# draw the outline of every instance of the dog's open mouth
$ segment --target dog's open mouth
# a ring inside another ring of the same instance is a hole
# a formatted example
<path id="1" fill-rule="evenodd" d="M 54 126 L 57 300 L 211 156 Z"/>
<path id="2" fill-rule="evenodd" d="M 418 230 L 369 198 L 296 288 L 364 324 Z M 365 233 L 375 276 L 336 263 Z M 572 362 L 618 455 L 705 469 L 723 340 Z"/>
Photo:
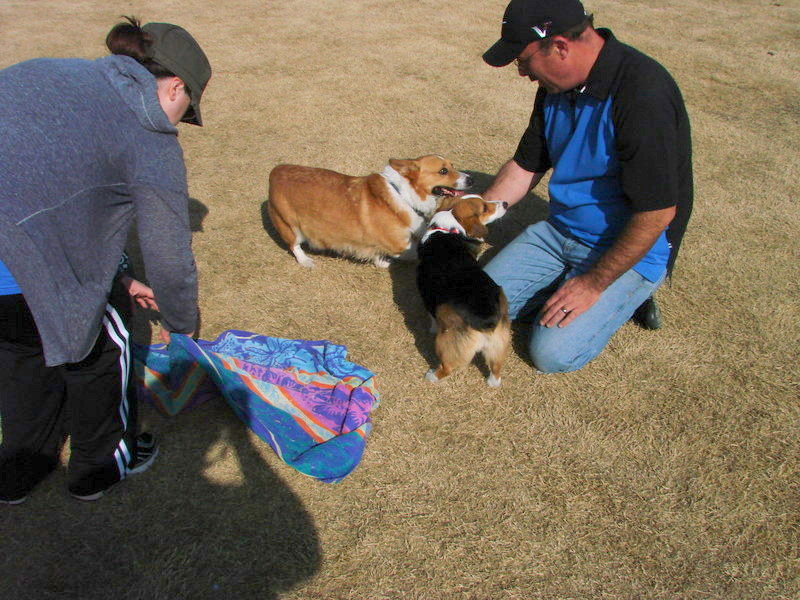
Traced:
<path id="1" fill-rule="evenodd" d="M 444 186 L 435 186 L 432 190 L 432 194 L 437 196 L 452 197 L 464 195 L 465 192 L 462 190 L 456 190 L 456 189 Z"/>

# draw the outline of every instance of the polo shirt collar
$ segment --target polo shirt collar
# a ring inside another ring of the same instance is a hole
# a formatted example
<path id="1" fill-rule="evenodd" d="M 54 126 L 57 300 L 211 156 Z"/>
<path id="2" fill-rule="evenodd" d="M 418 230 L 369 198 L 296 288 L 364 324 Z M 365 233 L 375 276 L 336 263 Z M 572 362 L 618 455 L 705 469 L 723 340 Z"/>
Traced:
<path id="1" fill-rule="evenodd" d="M 615 37 L 610 29 L 600 28 L 596 32 L 606 41 L 603 45 L 585 83 L 576 87 L 575 91 L 580 94 L 589 94 L 600 100 L 605 100 L 608 96 L 619 66 L 622 55 L 623 46 Z"/>

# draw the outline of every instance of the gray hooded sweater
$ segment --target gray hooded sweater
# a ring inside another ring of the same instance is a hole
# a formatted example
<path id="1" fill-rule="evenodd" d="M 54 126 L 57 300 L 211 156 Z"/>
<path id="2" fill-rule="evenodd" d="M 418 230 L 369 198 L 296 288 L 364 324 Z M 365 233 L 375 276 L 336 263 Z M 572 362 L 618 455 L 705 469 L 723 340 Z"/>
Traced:
<path id="1" fill-rule="evenodd" d="M 19 284 L 40 333 L 47 366 L 80 361 L 90 352 L 98 335 L 103 312 L 131 224 L 135 217 L 147 278 L 154 291 L 165 326 L 172 331 L 185 333 L 195 329 L 197 318 L 197 276 L 191 249 L 186 174 L 176 129 L 169 121 L 158 101 L 155 78 L 135 60 L 125 56 L 109 56 L 93 61 L 77 59 L 35 59 L 0 70 L 0 257 Z"/>

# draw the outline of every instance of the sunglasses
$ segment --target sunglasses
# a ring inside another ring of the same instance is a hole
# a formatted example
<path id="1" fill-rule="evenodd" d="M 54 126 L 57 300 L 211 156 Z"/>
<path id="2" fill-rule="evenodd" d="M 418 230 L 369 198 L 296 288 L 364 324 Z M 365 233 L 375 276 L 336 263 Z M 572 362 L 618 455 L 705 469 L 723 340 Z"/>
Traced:
<path id="1" fill-rule="evenodd" d="M 542 51 L 544 49 L 540 46 L 533 52 L 532 52 L 526 56 L 521 55 L 514 59 L 514 63 L 518 68 L 526 63 L 534 56 Z"/>

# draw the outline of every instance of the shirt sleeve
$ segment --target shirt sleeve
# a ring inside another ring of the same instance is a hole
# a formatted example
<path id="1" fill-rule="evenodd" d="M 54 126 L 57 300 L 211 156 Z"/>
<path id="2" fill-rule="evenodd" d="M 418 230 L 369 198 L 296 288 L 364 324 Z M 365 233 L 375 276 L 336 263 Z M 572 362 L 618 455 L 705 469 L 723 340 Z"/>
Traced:
<path id="1" fill-rule="evenodd" d="M 521 138 L 513 158 L 516 163 L 525 170 L 532 172 L 545 172 L 552 166 L 547 148 L 544 130 L 544 102 L 546 95 L 545 89 L 540 86 L 535 99 L 533 111 L 527 128 Z"/>
<path id="2" fill-rule="evenodd" d="M 617 152 L 620 163 L 620 180 L 626 197 L 635 211 L 651 211 L 675 206 L 679 200 L 679 120 L 682 108 L 682 100 L 676 86 L 665 71 L 660 78 L 657 73 L 647 81 L 620 91 L 613 110 Z"/>
<path id="3" fill-rule="evenodd" d="M 155 186 L 139 185 L 134 188 L 134 194 L 139 242 L 147 279 L 153 290 L 164 325 L 168 330 L 179 333 L 195 332 L 198 318 L 198 284 L 196 267 L 191 247 L 191 234 L 188 210 L 188 197 L 182 193 Z"/>

